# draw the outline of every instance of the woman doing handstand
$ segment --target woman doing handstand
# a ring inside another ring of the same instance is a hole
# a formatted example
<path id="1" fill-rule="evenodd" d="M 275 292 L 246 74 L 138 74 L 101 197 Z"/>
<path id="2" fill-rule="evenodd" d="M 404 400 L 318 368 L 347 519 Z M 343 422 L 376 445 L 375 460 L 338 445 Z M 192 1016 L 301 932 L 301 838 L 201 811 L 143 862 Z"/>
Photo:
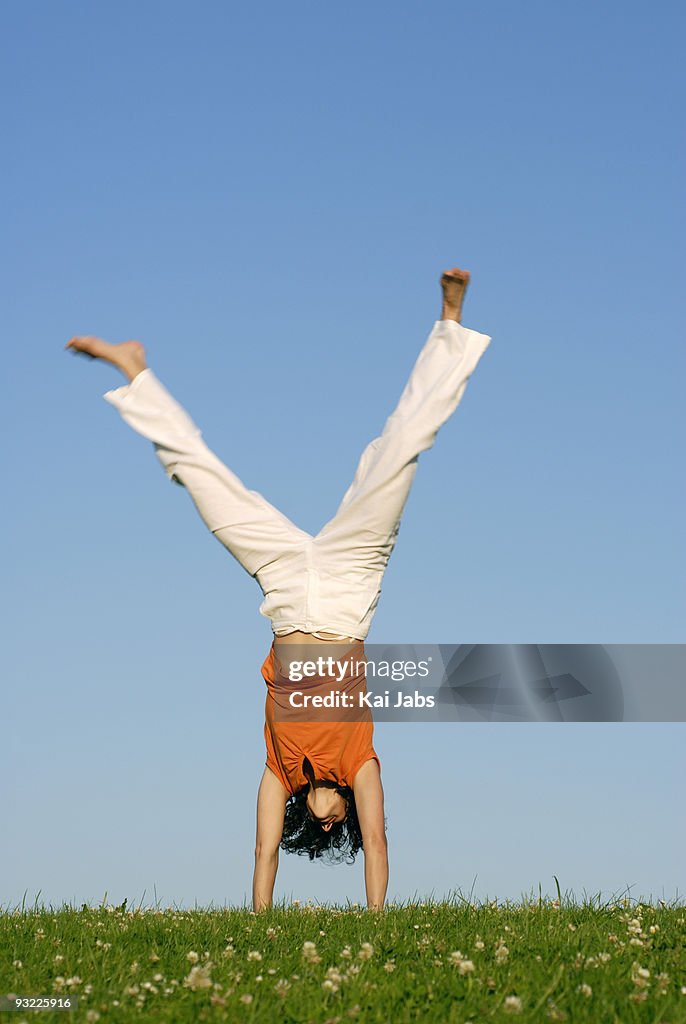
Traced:
<path id="1" fill-rule="evenodd" d="M 103 395 L 134 430 L 151 441 L 168 478 L 187 489 L 208 529 L 258 583 L 264 596 L 259 612 L 271 620 L 274 639 L 261 671 L 267 686 L 264 735 L 268 754 L 258 793 L 253 902 L 255 911 L 271 906 L 280 849 L 333 860 L 352 859 L 361 847 L 364 853 L 367 902 L 370 909 L 383 908 L 388 882 L 388 862 L 380 763 L 373 746 L 372 720 L 331 722 L 293 721 L 279 713 L 281 663 L 292 657 L 293 645 L 342 650 L 363 658 L 363 647 L 380 595 L 382 578 L 395 543 L 420 454 L 432 446 L 439 430 L 459 404 L 469 378 L 491 340 L 488 336 L 463 327 L 459 321 L 470 273 L 455 268 L 442 274 L 443 306 L 396 407 L 381 433 L 363 452 L 353 480 L 333 518 L 314 536 L 300 529 L 259 494 L 248 489 L 205 444 L 198 428 L 147 365 L 143 346 L 136 340 L 113 345 L 93 336 L 73 337 L 66 348 L 111 363 L 123 372 L 129 383 Z M 352 677 L 345 686 L 364 687 L 364 679 Z"/>

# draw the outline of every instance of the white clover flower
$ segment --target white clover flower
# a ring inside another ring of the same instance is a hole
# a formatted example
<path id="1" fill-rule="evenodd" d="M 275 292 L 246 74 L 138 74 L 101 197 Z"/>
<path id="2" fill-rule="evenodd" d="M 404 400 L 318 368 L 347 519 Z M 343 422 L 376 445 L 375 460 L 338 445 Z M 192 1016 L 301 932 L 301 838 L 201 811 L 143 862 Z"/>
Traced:
<path id="1" fill-rule="evenodd" d="M 361 944 L 360 950 L 358 953 L 358 958 L 364 961 L 369 960 L 373 956 L 374 950 L 372 944 L 365 942 Z"/>
<path id="2" fill-rule="evenodd" d="M 97 1010 L 89 1009 L 86 1014 L 86 1020 L 89 1024 L 93 1024 L 99 1020 L 100 1020 L 100 1014 Z"/>
<path id="3" fill-rule="evenodd" d="M 327 978 L 322 983 L 322 987 L 325 991 L 329 991 L 333 993 L 337 992 L 340 987 L 331 980 Z"/>
<path id="4" fill-rule="evenodd" d="M 198 962 L 199 956 L 197 952 L 192 950 L 186 954 L 186 958 L 189 962 L 194 964 Z"/>
<path id="5" fill-rule="evenodd" d="M 285 997 L 288 991 L 291 987 L 291 983 L 286 979 L 282 978 L 275 984 L 274 988 L 275 992 L 282 998 L 286 998 Z"/>
<path id="6" fill-rule="evenodd" d="M 249 1005 L 253 1000 L 253 995 L 246 993 L 239 997 L 239 1001 L 244 1004 Z"/>
<path id="7" fill-rule="evenodd" d="M 518 1013 L 522 1011 L 522 1001 L 518 996 L 512 995 L 505 998 L 503 1006 L 505 1012 L 514 1013 Z"/>
<path id="8" fill-rule="evenodd" d="M 470 973 L 475 970 L 475 964 L 470 960 L 466 959 L 461 961 L 458 965 L 458 971 L 461 975 L 465 975 Z"/>
<path id="9" fill-rule="evenodd" d="M 395 963 L 392 961 L 387 961 L 384 965 L 384 969 L 388 974 L 394 971 L 396 967 Z"/>
<path id="10" fill-rule="evenodd" d="M 635 984 L 641 987 L 645 987 L 648 983 L 647 979 L 650 979 L 650 971 L 646 968 L 641 967 L 637 962 L 634 962 L 632 966 L 632 979 Z"/>
<path id="11" fill-rule="evenodd" d="M 308 963 L 316 964 L 320 962 L 321 958 L 317 953 L 315 943 L 310 941 L 303 942 L 302 952 L 302 956 Z"/>
<path id="12" fill-rule="evenodd" d="M 457 950 L 450 953 L 449 958 L 450 963 L 454 966 L 458 966 L 460 962 L 464 959 L 463 955 L 461 951 Z"/>
<path id="13" fill-rule="evenodd" d="M 248 961 L 262 961 L 262 954 L 258 951 L 252 950 L 248 952 L 247 957 Z"/>
<path id="14" fill-rule="evenodd" d="M 344 959 L 352 959 L 352 952 L 350 946 L 345 946 L 341 952 L 340 956 Z"/>
<path id="15" fill-rule="evenodd" d="M 188 975 L 184 978 L 183 985 L 194 991 L 212 987 L 212 981 L 210 977 L 211 964 L 209 963 L 202 966 L 197 965 L 192 967 Z"/>
<path id="16" fill-rule="evenodd" d="M 586 983 L 581 983 L 577 988 L 578 992 L 586 997 L 592 997 L 592 987 Z"/>

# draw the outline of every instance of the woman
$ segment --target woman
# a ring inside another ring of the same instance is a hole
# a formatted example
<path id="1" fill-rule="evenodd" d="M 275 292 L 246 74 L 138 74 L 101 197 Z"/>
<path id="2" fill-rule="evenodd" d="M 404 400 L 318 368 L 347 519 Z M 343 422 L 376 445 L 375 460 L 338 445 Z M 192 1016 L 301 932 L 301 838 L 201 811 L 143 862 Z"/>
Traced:
<path id="1" fill-rule="evenodd" d="M 353 480 L 334 516 L 315 537 L 301 530 L 256 492 L 249 490 L 205 445 L 199 429 L 147 366 L 143 346 L 135 341 L 114 345 L 92 336 L 71 338 L 66 347 L 78 353 L 110 362 L 123 372 L 129 383 L 104 395 L 133 429 L 150 440 L 169 478 L 187 489 L 207 527 L 260 585 L 264 598 L 259 611 L 271 620 L 274 640 L 261 670 L 267 686 L 265 733 L 267 760 L 258 793 L 253 905 L 256 911 L 271 906 L 280 848 L 314 857 L 351 858 L 363 848 L 368 908 L 382 909 L 387 894 L 388 866 L 380 763 L 372 744 L 373 726 L 369 715 L 366 720 L 328 722 L 285 715 L 283 700 L 290 663 L 320 649 L 353 656 L 353 664 L 364 658 L 363 647 L 380 594 L 382 577 L 397 538 L 402 513 L 415 473 L 419 454 L 432 446 L 438 431 L 458 406 L 469 378 L 491 340 L 489 336 L 464 328 L 459 321 L 470 273 L 455 268 L 442 274 L 443 307 L 398 403 L 380 435 L 364 450 Z M 351 690 L 364 688 L 364 672 L 355 671 L 341 684 Z"/>

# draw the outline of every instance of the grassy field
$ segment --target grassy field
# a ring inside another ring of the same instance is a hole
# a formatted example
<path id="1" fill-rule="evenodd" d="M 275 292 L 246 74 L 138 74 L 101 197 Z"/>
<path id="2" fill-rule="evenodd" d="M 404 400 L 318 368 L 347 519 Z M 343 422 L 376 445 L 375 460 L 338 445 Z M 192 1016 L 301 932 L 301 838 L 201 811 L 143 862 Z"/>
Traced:
<path id="1" fill-rule="evenodd" d="M 118 906 L 16 909 L 0 912 L 0 995 L 78 997 L 76 1009 L 2 1012 L 0 1020 L 19 1021 L 229 1021 L 327 1024 L 426 1021 L 480 1024 L 485 1021 L 560 1021 L 614 1024 L 629 1022 L 686 1023 L 686 907 L 623 901 L 607 905 L 544 900 L 475 904 L 462 900 L 391 906 L 379 915 L 357 907 L 287 906 L 259 914 L 233 909 L 187 910 Z"/>

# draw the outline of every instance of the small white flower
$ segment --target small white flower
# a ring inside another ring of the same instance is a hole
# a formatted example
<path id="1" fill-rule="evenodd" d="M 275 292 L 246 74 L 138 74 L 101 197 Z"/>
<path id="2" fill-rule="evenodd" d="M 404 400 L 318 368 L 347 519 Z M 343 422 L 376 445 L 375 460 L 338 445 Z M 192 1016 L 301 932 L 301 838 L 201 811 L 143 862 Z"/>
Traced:
<path id="1" fill-rule="evenodd" d="M 505 1012 L 518 1013 L 522 1011 L 522 1000 L 517 996 L 512 995 L 506 997 L 503 1005 Z"/>
<path id="2" fill-rule="evenodd" d="M 291 987 L 291 983 L 286 979 L 282 978 L 275 984 L 274 988 L 275 992 L 282 998 L 286 998 L 285 997 L 288 991 Z"/>
<path id="3" fill-rule="evenodd" d="M 212 987 L 212 981 L 210 977 L 211 964 L 208 963 L 202 966 L 193 966 L 183 982 L 184 986 L 188 987 L 193 991 Z"/>
<path id="4" fill-rule="evenodd" d="M 239 997 L 239 1001 L 244 1004 L 249 1005 L 253 1000 L 253 995 L 246 993 Z"/>
<path id="5" fill-rule="evenodd" d="M 320 962 L 321 958 L 317 953 L 315 943 L 310 941 L 303 942 L 302 952 L 302 956 L 308 963 L 316 964 Z"/>
<path id="6" fill-rule="evenodd" d="M 253 950 L 248 952 L 247 957 L 248 961 L 262 961 L 262 955 L 259 951 Z"/>
<path id="7" fill-rule="evenodd" d="M 361 944 L 360 950 L 358 953 L 358 958 L 365 961 L 370 959 L 373 955 L 374 951 L 373 947 L 369 942 L 365 942 Z"/>
<path id="8" fill-rule="evenodd" d="M 190 962 L 194 964 L 198 962 L 199 956 L 197 952 L 192 950 L 186 954 L 186 959 Z"/>
<path id="9" fill-rule="evenodd" d="M 592 997 L 592 987 L 586 983 L 582 983 L 577 987 L 577 991 L 581 994 L 587 997 Z"/>

